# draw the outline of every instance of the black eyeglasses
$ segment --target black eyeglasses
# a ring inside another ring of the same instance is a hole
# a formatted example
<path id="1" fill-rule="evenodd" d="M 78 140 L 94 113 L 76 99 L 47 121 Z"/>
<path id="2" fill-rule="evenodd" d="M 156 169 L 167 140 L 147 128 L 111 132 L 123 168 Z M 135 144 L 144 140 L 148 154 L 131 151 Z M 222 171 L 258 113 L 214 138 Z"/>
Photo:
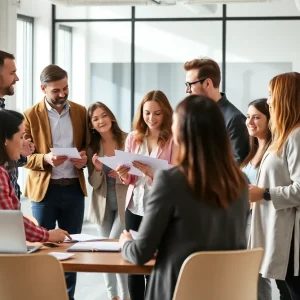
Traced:
<path id="1" fill-rule="evenodd" d="M 202 79 L 197 80 L 199 81 L 191 82 L 185 82 L 185 84 L 188 90 L 190 90 L 192 85 L 198 83 L 198 82 L 202 84 L 203 84 L 204 81 L 208 79 L 209 78 L 206 78 Z"/>

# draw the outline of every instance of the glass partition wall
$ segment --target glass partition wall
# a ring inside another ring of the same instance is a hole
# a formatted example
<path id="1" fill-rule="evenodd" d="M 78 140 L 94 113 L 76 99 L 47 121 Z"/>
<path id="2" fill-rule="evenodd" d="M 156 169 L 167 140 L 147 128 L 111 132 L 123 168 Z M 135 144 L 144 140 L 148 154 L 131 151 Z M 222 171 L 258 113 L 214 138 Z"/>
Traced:
<path id="1" fill-rule="evenodd" d="M 204 56 L 210 57 L 219 63 L 222 73 L 221 91 L 226 92 L 229 99 L 245 114 L 248 102 L 256 98 L 267 96 L 269 80 L 278 73 L 299 69 L 300 58 L 296 53 L 300 42 L 300 38 L 296 31 L 300 22 L 300 13 L 292 0 L 284 3 L 269 3 L 214 5 L 139 6 L 135 7 L 123 6 L 73 7 L 53 6 L 53 62 L 60 63 L 62 58 L 70 71 L 72 99 L 88 107 L 92 102 L 101 101 L 108 105 L 115 114 L 123 130 L 130 131 L 132 119 L 136 109 L 143 96 L 150 90 L 159 89 L 166 93 L 173 107 L 185 97 L 185 73 L 183 67 L 185 61 Z M 71 47 L 60 48 L 67 43 L 71 43 Z"/>

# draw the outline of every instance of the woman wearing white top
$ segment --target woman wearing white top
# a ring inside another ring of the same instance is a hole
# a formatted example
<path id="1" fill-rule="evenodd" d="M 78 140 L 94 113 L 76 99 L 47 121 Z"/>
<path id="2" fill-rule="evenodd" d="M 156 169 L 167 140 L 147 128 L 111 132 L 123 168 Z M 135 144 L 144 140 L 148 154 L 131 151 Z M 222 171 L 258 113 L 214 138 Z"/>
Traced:
<path id="1" fill-rule="evenodd" d="M 174 153 L 174 147 L 171 129 L 173 111 L 165 94 L 158 90 L 156 91 L 151 91 L 145 95 L 139 106 L 133 122 L 133 132 L 129 133 L 125 143 L 125 151 L 144 155 L 166 160 L 171 164 Z M 121 165 L 117 170 L 121 180 L 126 184 L 130 184 L 127 192 L 125 208 L 126 208 L 125 219 L 126 230 L 133 230 L 138 231 L 144 212 L 144 204 L 151 188 L 154 174 L 152 170 L 146 165 L 139 162 L 134 162 L 133 165 L 141 171 L 144 175 L 139 177 L 128 174 L 129 169 Z M 145 278 L 141 275 L 129 275 L 128 281 L 131 300 L 143 300 L 145 296 Z"/>
<path id="2" fill-rule="evenodd" d="M 299 254 L 299 247 L 300 197 L 300 170 L 299 166 L 300 156 L 300 73 L 291 72 L 275 76 L 270 83 L 270 96 L 268 101 L 270 108 L 271 121 L 272 143 L 263 158 L 257 175 L 256 186 L 250 186 L 249 191 L 250 202 L 254 202 L 250 235 L 250 248 L 262 247 L 265 251 L 260 271 L 263 277 L 285 280 L 293 300 L 300 300 Z"/>
<path id="3" fill-rule="evenodd" d="M 105 156 L 115 156 L 114 149 L 119 149 L 123 150 L 125 139 L 127 135 L 120 128 L 114 115 L 106 105 L 100 102 L 96 102 L 89 107 L 87 115 L 87 121 L 89 128 L 88 158 L 89 182 L 93 188 L 92 197 L 87 216 L 88 220 L 98 225 L 97 227 L 101 237 L 118 238 L 125 227 L 124 218 L 125 197 L 128 187 L 120 182 L 116 172 L 100 162 L 97 158 Z M 104 278 L 109 298 L 113 300 L 129 299 L 128 282 L 126 274 L 105 273 Z"/>
<path id="4" fill-rule="evenodd" d="M 243 171 L 247 176 L 250 184 L 255 184 L 256 177 L 257 171 L 263 156 L 267 149 L 271 140 L 271 133 L 268 127 L 268 124 L 270 117 L 269 109 L 266 98 L 255 100 L 249 103 L 248 108 L 247 114 L 246 125 L 248 130 L 250 142 L 250 151 L 248 155 L 242 163 L 241 167 Z M 272 300 L 271 281 L 267 278 L 263 278 L 260 276 L 258 283 L 258 300 Z M 248 240 L 251 223 L 251 215 L 250 213 L 248 220 L 246 236 Z"/>
<path id="5" fill-rule="evenodd" d="M 266 98 L 262 98 L 249 102 L 246 123 L 250 138 L 250 152 L 241 165 L 243 171 L 247 176 L 250 184 L 255 184 L 256 180 L 256 175 L 263 156 L 270 145 L 271 139 L 271 132 L 269 128 L 270 113 Z M 258 284 L 258 300 L 272 300 L 271 280 L 267 278 L 264 278 L 260 276 Z M 275 280 L 280 293 L 280 300 L 291 300 L 290 294 L 285 282 L 281 280 Z M 249 236 L 252 214 L 250 213 L 247 226 L 247 239 Z"/>

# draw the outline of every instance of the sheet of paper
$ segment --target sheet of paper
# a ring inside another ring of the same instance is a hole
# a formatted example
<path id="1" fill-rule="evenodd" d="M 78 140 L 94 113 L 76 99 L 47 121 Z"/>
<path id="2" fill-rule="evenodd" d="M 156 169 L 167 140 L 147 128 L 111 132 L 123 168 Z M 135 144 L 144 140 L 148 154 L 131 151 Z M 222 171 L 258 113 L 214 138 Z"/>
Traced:
<path id="1" fill-rule="evenodd" d="M 119 166 L 122 165 L 124 165 L 124 161 L 118 157 L 116 156 L 112 156 L 110 157 L 99 157 L 98 160 L 107 166 L 114 170 Z M 129 174 L 140 176 L 142 176 L 143 173 L 137 169 L 132 166 L 131 171 L 130 169 Z"/>
<path id="2" fill-rule="evenodd" d="M 106 237 L 101 237 L 87 234 L 81 233 L 83 234 L 74 234 L 70 235 L 72 239 L 71 240 L 67 238 L 66 238 L 64 242 L 70 243 L 79 242 L 96 241 L 104 240 L 105 239 L 109 239 Z"/>
<path id="3" fill-rule="evenodd" d="M 101 242 L 79 242 L 67 249 L 67 251 L 74 252 L 118 252 L 121 250 L 118 242 L 103 242 L 99 241 Z"/>
<path id="4" fill-rule="evenodd" d="M 162 169 L 168 169 L 169 167 L 168 161 L 148 156 L 141 155 L 118 150 L 115 150 L 115 154 L 118 160 L 121 164 L 126 166 L 131 167 L 129 174 L 138 175 L 136 176 L 141 176 L 143 173 L 134 167 L 132 164 L 133 161 L 138 161 L 142 163 L 146 164 L 152 168 L 155 171 Z"/>
<path id="5" fill-rule="evenodd" d="M 59 156 L 66 156 L 70 158 L 76 158 L 80 159 L 81 158 L 77 149 L 75 148 L 50 148 L 51 151 L 54 155 Z"/>
<path id="6" fill-rule="evenodd" d="M 106 157 L 99 157 L 98 159 L 99 161 L 107 166 L 112 169 L 114 170 L 122 163 L 119 163 L 117 158 L 116 156 L 112 156 L 108 157 L 104 156 Z"/>
<path id="7" fill-rule="evenodd" d="M 137 239 L 138 236 L 138 232 L 130 229 L 129 231 L 132 236 L 132 237 L 134 240 Z"/>
<path id="8" fill-rule="evenodd" d="M 76 254 L 72 253 L 56 252 L 50 252 L 47 254 L 53 256 L 57 259 L 60 260 L 65 260 L 70 258 L 74 256 Z"/>

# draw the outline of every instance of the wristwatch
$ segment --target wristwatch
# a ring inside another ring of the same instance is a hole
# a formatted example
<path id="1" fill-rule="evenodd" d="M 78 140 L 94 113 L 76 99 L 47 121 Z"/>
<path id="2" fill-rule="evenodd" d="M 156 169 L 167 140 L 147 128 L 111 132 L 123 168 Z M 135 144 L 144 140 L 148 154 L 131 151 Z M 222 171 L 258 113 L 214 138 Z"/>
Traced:
<path id="1" fill-rule="evenodd" d="M 267 187 L 264 191 L 263 198 L 264 200 L 269 201 L 271 200 L 270 189 L 268 188 Z"/>

